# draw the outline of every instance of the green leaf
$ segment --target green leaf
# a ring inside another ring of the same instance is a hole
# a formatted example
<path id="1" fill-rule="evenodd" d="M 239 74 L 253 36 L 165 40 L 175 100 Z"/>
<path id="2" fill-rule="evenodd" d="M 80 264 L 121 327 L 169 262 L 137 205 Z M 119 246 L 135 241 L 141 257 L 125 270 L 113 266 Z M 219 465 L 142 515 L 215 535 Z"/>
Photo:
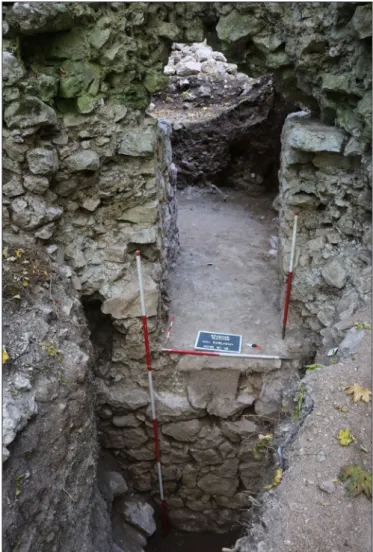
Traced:
<path id="1" fill-rule="evenodd" d="M 364 493 L 370 500 L 372 496 L 372 474 L 363 470 L 359 465 L 347 465 L 342 468 L 340 473 L 339 478 L 342 482 L 348 481 L 347 488 L 347 492 L 352 496 L 356 496 L 362 493 Z"/>
<path id="2" fill-rule="evenodd" d="M 316 370 L 320 368 L 322 368 L 326 365 L 320 364 L 309 364 L 311 365 L 306 365 L 305 368 L 307 368 L 306 373 L 309 372 Z"/>
<path id="3" fill-rule="evenodd" d="M 341 430 L 339 431 L 338 438 L 339 441 L 341 446 L 347 446 L 352 442 L 356 440 L 352 434 L 351 433 L 349 428 L 345 428 L 347 429 Z"/>
<path id="4" fill-rule="evenodd" d="M 371 330 L 372 328 L 371 324 L 370 323 L 362 322 L 358 322 L 355 324 L 355 328 L 359 330 L 362 329 L 367 329 Z"/>
<path id="5" fill-rule="evenodd" d="M 269 434 L 265 435 L 259 434 L 258 440 L 253 450 L 253 454 L 255 458 L 259 459 L 261 458 L 261 454 L 263 450 L 268 450 L 270 442 L 273 440 L 273 434 Z"/>

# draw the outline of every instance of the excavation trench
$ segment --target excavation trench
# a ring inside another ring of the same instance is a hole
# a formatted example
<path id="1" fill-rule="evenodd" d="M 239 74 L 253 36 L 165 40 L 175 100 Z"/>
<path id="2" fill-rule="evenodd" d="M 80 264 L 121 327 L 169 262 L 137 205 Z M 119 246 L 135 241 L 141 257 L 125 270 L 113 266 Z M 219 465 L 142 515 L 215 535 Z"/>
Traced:
<path id="1" fill-rule="evenodd" d="M 281 338 L 281 293 L 277 258 L 278 214 L 276 207 L 281 126 L 291 107 L 277 97 L 270 78 L 246 83 L 243 98 L 237 85 L 239 78 L 231 81 L 231 99 L 224 107 L 217 102 L 203 110 L 201 103 L 185 110 L 180 102 L 180 81 L 174 81 L 174 106 L 165 111 L 166 98 L 160 94 L 152 115 L 168 135 L 172 149 L 171 171 L 174 176 L 174 191 L 169 197 L 171 211 L 178 209 L 177 228 L 172 223 L 166 232 L 165 243 L 180 243 L 178 256 L 163 281 L 163 308 L 168 314 L 168 320 L 153 308 L 153 295 L 148 295 L 147 302 L 164 488 L 171 531 L 166 538 L 142 519 L 149 503 L 154 507 L 158 529 L 162 526 L 147 375 L 143 362 L 144 348 L 140 320 L 132 318 L 118 320 L 102 313 L 103 297 L 94 295 L 83 299 L 95 352 L 94 369 L 98 381 L 97 410 L 101 457 L 99 470 L 101 491 L 107 500 L 112 522 L 114 542 L 121 548 L 132 552 L 173 550 L 220 551 L 223 546 L 232 546 L 249 520 L 250 497 L 255 497 L 272 479 L 275 460 L 274 446 L 255 451 L 260 434 L 272 434 L 281 418 L 282 392 L 298 382 L 298 362 L 275 359 L 218 358 L 160 353 L 172 314 L 175 318 L 167 348 L 193 349 L 199 330 L 242 335 L 242 353 L 287 356 L 287 350 Z M 126 494 L 116 496 L 110 478 L 113 473 L 122 474 L 128 487 Z M 220 79 L 214 91 L 219 102 L 224 92 L 224 81 Z M 189 93 L 193 96 L 199 83 L 189 79 Z M 158 161 L 161 167 L 164 153 L 159 142 Z M 127 336 L 136 346 L 126 347 Z M 132 513 L 141 511 L 140 522 Z M 262 349 L 254 349 L 247 344 L 261 345 Z"/>
<path id="2" fill-rule="evenodd" d="M 156 552 L 167 550 L 217 550 L 232 545 L 241 534 L 249 516 L 250 496 L 255 496 L 272 480 L 275 457 L 274 450 L 263 450 L 258 458 L 253 454 L 259 435 L 272 433 L 280 419 L 281 391 L 298 380 L 297 362 L 274 360 L 215 358 L 160 354 L 159 349 L 165 344 L 167 325 L 157 338 L 150 316 L 151 342 L 154 361 L 154 381 L 167 509 L 172 530 L 166 539 L 160 531 L 150 538 L 145 550 Z M 277 192 L 264 189 L 262 194 L 230 188 L 201 187 L 190 185 L 177 190 L 180 252 L 166 282 L 169 299 L 168 313 L 176 318 L 167 347 L 192 349 L 199 330 L 242 334 L 242 352 L 286 356 L 286 349 L 280 335 L 281 322 L 280 291 L 275 248 L 278 229 L 277 211 L 272 206 Z M 98 397 L 98 427 L 102 451 L 100 467 L 102 492 L 105 497 L 105 473 L 123 473 L 133 500 L 154 505 L 157 524 L 161 530 L 157 478 L 146 372 L 142 361 L 143 345 L 140 326 L 136 326 L 139 339 L 138 354 L 120 350 L 120 343 L 124 333 L 131 330 L 131 323 L 126 328 L 102 313 L 100 296 L 84 297 L 84 305 L 95 351 L 94 374 L 118 389 L 109 400 Z M 117 497 L 110 506 L 114 540 L 124 548 L 133 528 L 121 515 L 129 498 Z M 126 381 L 133 379 L 133 370 L 141 387 L 141 398 L 128 397 Z M 251 349 L 247 343 L 259 344 L 263 349 Z"/>

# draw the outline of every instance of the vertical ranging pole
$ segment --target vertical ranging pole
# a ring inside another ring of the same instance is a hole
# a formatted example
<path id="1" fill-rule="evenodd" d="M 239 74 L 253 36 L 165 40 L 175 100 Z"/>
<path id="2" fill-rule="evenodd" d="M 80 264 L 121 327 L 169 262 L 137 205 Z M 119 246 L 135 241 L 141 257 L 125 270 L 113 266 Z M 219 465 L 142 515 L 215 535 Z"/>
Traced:
<path id="1" fill-rule="evenodd" d="M 173 314 L 171 320 L 171 321 L 169 326 L 166 338 L 166 345 L 168 341 L 172 330 L 173 324 L 175 320 L 175 318 Z"/>
<path id="2" fill-rule="evenodd" d="M 285 338 L 287 318 L 288 314 L 289 303 L 293 273 L 293 268 L 295 249 L 296 238 L 297 224 L 299 213 L 295 211 L 294 216 L 294 223 L 292 241 L 291 251 L 290 258 L 290 264 L 287 282 L 286 297 L 285 299 L 284 312 L 282 331 L 282 339 Z"/>
<path id="3" fill-rule="evenodd" d="M 157 421 L 156 417 L 154 395 L 152 378 L 151 361 L 150 349 L 146 315 L 142 276 L 140 251 L 136 251 L 136 258 L 139 284 L 141 309 L 143 328 L 148 375 L 149 388 L 151 403 L 152 418 L 155 446 L 160 494 L 161 503 L 163 527 L 166 534 L 168 530 L 166 509 L 164 497 L 159 445 Z"/>

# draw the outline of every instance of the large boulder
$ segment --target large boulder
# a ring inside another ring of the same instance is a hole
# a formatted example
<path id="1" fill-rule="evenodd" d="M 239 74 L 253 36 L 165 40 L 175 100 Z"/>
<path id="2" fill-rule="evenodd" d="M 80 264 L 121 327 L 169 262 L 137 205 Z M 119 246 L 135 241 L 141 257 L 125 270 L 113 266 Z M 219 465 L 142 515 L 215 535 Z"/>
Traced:
<path id="1" fill-rule="evenodd" d="M 14 54 L 3 50 L 2 58 L 3 62 L 3 82 L 5 86 L 8 85 L 10 86 L 15 84 L 24 74 L 24 70 L 22 66 Z"/>
<path id="2" fill-rule="evenodd" d="M 95 151 L 91 150 L 82 150 L 68 157 L 65 161 L 66 164 L 69 169 L 74 172 L 85 171 L 97 171 L 100 167 L 100 156 Z"/>
<path id="3" fill-rule="evenodd" d="M 56 150 L 52 149 L 42 148 L 36 148 L 28 151 L 26 155 L 30 171 L 35 175 L 50 175 L 56 172 L 58 168 L 58 156 Z"/>
<path id="4" fill-rule="evenodd" d="M 195 418 L 191 420 L 166 424 L 162 426 L 162 432 L 166 435 L 170 436 L 179 441 L 185 442 L 192 442 L 196 440 L 199 433 L 201 429 L 201 422 Z"/>
<path id="5" fill-rule="evenodd" d="M 126 319 L 141 316 L 141 307 L 137 280 L 134 278 L 128 283 L 123 285 L 120 292 L 114 297 L 106 299 L 102 306 L 102 312 L 105 314 L 109 314 L 116 319 Z M 159 297 L 159 290 L 157 285 L 151 277 L 145 273 L 143 275 L 143 282 L 145 299 L 148 316 L 156 316 L 157 312 Z"/>
<path id="6" fill-rule="evenodd" d="M 5 109 L 4 116 L 4 120 L 9 129 L 18 127 L 22 129 L 32 127 L 38 128 L 48 126 L 56 126 L 57 122 L 56 112 L 53 109 L 38 98 L 33 96 L 25 96 L 20 100 L 13 102 Z"/>
<path id="7" fill-rule="evenodd" d="M 346 282 L 347 276 L 346 272 L 341 264 L 337 259 L 334 259 L 331 261 L 322 268 L 322 275 L 327 284 L 328 284 L 339 289 L 343 288 Z"/>
<path id="8" fill-rule="evenodd" d="M 334 127 L 324 125 L 315 121 L 311 121 L 304 119 L 291 119 L 287 127 L 287 143 L 290 147 L 308 152 L 319 152 L 323 151 L 340 153 L 342 148 L 345 138 L 341 131 Z"/>
<path id="9" fill-rule="evenodd" d="M 356 10 L 352 19 L 352 24 L 360 39 L 368 38 L 372 36 L 372 7 L 370 3 L 361 6 L 357 6 Z"/>
<path id="10" fill-rule="evenodd" d="M 11 215 L 13 223 L 20 228 L 27 230 L 33 230 L 38 228 L 44 224 L 52 222 L 60 218 L 63 213 L 63 209 L 57 206 L 51 206 L 46 203 L 44 199 L 39 196 L 31 194 L 25 194 L 24 196 L 16 198 L 11 204 Z"/>
<path id="11" fill-rule="evenodd" d="M 259 33 L 264 28 L 265 24 L 264 19 L 258 19 L 252 14 L 242 14 L 235 9 L 227 15 L 221 17 L 216 27 L 216 29 L 219 39 L 223 41 L 223 42 L 232 43 L 244 38 L 248 38 Z"/>
<path id="12" fill-rule="evenodd" d="M 198 487 L 207 494 L 211 495 L 220 495 L 229 497 L 234 495 L 238 486 L 238 479 L 235 478 L 231 479 L 224 479 L 220 476 L 212 474 L 207 474 L 199 479 L 197 482 Z"/>
<path id="13" fill-rule="evenodd" d="M 97 399 L 98 404 L 105 404 L 105 403 L 114 408 L 125 411 L 132 411 L 147 405 L 149 402 L 149 397 L 145 390 L 138 386 L 131 385 L 127 383 L 118 382 L 108 387 L 102 380 L 98 380 Z"/>
<path id="14" fill-rule="evenodd" d="M 154 519 L 154 509 L 148 504 L 131 498 L 124 501 L 121 510 L 122 515 L 127 522 L 142 532 L 147 536 L 151 536 L 156 530 L 156 525 Z"/>
<path id="15" fill-rule="evenodd" d="M 150 126 L 143 128 L 134 128 L 126 132 L 122 139 L 117 152 L 122 155 L 137 157 L 145 157 L 153 154 L 155 146 L 155 130 L 154 126 Z"/>
<path id="16" fill-rule="evenodd" d="M 15 2 L 13 6 L 9 17 L 10 21 L 16 23 L 22 34 L 30 35 L 48 32 L 56 32 L 71 29 L 75 24 L 75 18 L 74 11 L 70 5 L 64 3 L 56 2 L 51 3 L 45 2 Z"/>

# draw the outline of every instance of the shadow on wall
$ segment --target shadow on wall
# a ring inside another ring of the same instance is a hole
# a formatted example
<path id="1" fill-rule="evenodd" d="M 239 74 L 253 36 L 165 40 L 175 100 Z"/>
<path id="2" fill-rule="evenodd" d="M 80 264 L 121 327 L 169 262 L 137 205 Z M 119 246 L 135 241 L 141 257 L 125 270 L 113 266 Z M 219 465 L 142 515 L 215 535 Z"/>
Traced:
<path id="1" fill-rule="evenodd" d="M 90 338 L 94 348 L 93 359 L 93 370 L 96 376 L 103 377 L 108 374 L 111 366 L 113 345 L 113 327 L 111 315 L 103 314 L 101 310 L 102 301 L 94 296 L 82 296 L 82 302 L 90 333 Z"/>

